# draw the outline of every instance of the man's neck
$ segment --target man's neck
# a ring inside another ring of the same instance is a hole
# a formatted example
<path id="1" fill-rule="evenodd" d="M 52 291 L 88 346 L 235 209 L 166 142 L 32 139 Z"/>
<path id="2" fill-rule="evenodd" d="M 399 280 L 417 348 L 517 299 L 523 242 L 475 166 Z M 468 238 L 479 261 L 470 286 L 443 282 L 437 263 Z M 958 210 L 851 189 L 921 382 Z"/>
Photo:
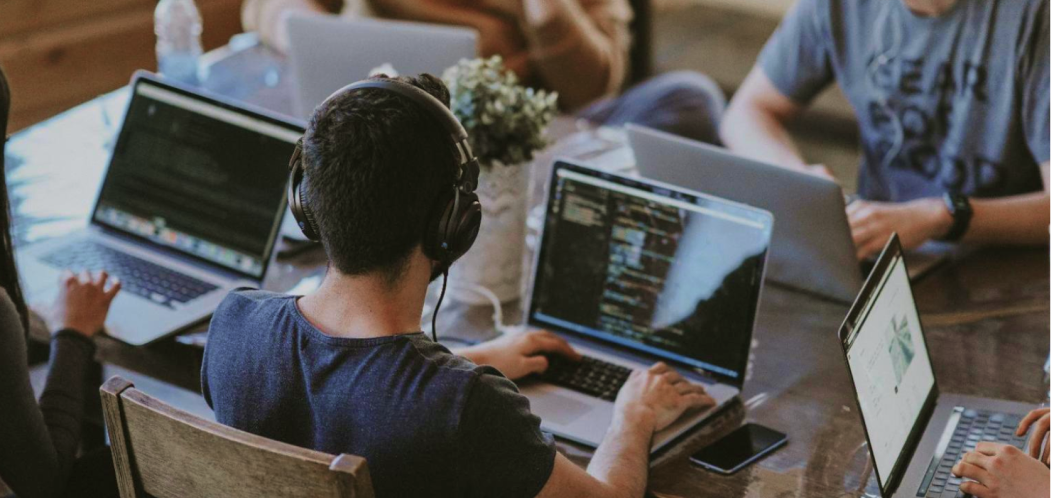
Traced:
<path id="1" fill-rule="evenodd" d="M 300 299 L 297 303 L 301 312 L 315 327 L 329 336 L 355 338 L 373 338 L 418 332 L 428 280 L 428 273 L 421 273 L 421 269 L 411 268 L 393 285 L 382 275 L 347 276 L 331 268 L 317 291 Z"/>
<path id="2" fill-rule="evenodd" d="M 901 0 L 911 11 L 918 15 L 932 17 L 940 15 L 951 9 L 959 0 Z"/>

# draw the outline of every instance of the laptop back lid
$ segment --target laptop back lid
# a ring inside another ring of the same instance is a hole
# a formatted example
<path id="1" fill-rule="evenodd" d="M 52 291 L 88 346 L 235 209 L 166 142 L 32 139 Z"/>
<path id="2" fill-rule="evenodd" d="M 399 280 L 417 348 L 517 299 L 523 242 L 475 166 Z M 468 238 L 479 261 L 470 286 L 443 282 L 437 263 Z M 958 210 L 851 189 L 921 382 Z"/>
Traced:
<path id="1" fill-rule="evenodd" d="M 937 401 L 938 389 L 899 239 L 895 233 L 889 241 L 840 329 L 839 335 L 883 496 L 890 496 L 905 472 L 917 445 L 925 430 Z"/>
<path id="2" fill-rule="evenodd" d="M 200 94 L 145 73 L 138 73 L 131 84 L 132 94 L 91 219 L 91 224 L 130 236 L 161 251 L 182 255 L 218 271 L 261 282 L 271 257 L 286 204 L 287 163 L 303 130 L 302 125 Z"/>
<path id="3" fill-rule="evenodd" d="M 742 157 L 727 150 L 651 129 L 628 125 L 628 137 L 635 156 L 638 169 L 642 176 L 758 207 L 772 212 L 778 219 L 774 231 L 768 273 L 771 280 L 845 302 L 852 302 L 861 286 L 862 279 L 846 215 L 842 189 L 831 181 Z"/>
<path id="4" fill-rule="evenodd" d="M 576 335 L 705 373 L 727 384 L 740 387 L 743 383 L 758 306 L 773 220 L 770 213 L 744 205 L 647 180 L 628 178 L 560 161 L 552 172 L 545 224 L 540 239 L 528 320 L 531 325 Z"/>
<path id="5" fill-rule="evenodd" d="M 294 108 L 297 116 L 306 119 L 320 103 L 337 90 L 351 83 L 367 78 L 372 70 L 388 64 L 401 75 L 413 75 L 429 73 L 440 77 L 445 70 L 463 59 L 477 56 L 477 32 L 470 28 L 406 22 L 368 19 L 348 19 L 335 16 L 299 15 L 288 18 L 287 24 L 294 89 Z"/>

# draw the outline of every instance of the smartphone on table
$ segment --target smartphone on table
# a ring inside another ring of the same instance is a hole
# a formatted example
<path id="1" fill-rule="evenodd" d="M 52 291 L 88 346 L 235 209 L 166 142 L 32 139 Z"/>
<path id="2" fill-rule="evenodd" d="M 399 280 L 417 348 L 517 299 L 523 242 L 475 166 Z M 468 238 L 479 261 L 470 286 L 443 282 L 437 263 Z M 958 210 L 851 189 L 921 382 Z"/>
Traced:
<path id="1" fill-rule="evenodd" d="M 758 424 L 747 423 L 722 438 L 702 449 L 690 457 L 691 461 L 710 470 L 727 475 L 732 474 L 767 455 L 787 443 L 787 435 Z"/>

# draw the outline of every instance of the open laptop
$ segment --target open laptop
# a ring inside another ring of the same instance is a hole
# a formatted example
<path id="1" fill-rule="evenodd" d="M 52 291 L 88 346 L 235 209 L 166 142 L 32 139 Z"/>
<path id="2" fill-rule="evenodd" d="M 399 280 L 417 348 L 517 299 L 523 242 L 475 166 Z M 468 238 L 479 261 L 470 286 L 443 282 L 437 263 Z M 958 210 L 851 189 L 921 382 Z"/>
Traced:
<path id="1" fill-rule="evenodd" d="M 951 475 L 951 467 L 980 441 L 995 441 L 1023 448 L 1026 440 L 1014 436 L 1017 424 L 1032 406 L 1009 401 L 941 393 L 936 382 L 919 314 L 914 299 L 900 242 L 895 234 L 888 243 L 840 329 L 839 334 L 866 434 L 882 496 L 935 497 L 955 497 L 963 494 L 958 490 L 961 480 Z"/>
<path id="2" fill-rule="evenodd" d="M 758 307 L 773 220 L 768 212 L 657 182 L 621 176 L 559 161 L 551 176 L 546 218 L 536 254 L 534 284 L 528 308 L 528 326 L 549 330 L 565 338 L 587 358 L 579 364 L 552 356 L 549 368 L 540 378 L 519 383 L 546 431 L 573 441 L 597 447 L 611 422 L 615 396 L 633 369 L 646 369 L 659 360 L 668 363 L 693 382 L 702 384 L 719 405 L 712 409 L 688 413 L 653 438 L 652 451 L 658 451 L 737 396 L 743 384 Z"/>
<path id="3" fill-rule="evenodd" d="M 287 29 L 290 45 L 289 53 L 293 78 L 294 96 L 294 109 L 298 117 L 308 118 L 316 106 L 337 90 L 348 84 L 367 78 L 372 70 L 388 65 L 401 75 L 428 73 L 438 76 L 462 59 L 477 57 L 477 32 L 469 28 L 406 22 L 369 19 L 348 19 L 335 16 L 317 15 L 298 15 L 287 18 Z"/>
<path id="4" fill-rule="evenodd" d="M 652 129 L 628 125 L 627 130 L 639 173 L 643 176 L 766 209 L 777 215 L 777 226 L 773 235 L 768 275 L 771 280 L 845 302 L 851 302 L 860 288 L 863 280 L 846 214 L 844 196 L 840 186 L 831 181 L 742 157 L 727 150 Z"/>
<path id="5" fill-rule="evenodd" d="M 642 176 L 689 188 L 769 210 L 779 218 L 771 249 L 769 277 L 773 281 L 847 303 L 853 301 L 865 275 L 871 270 L 872 260 L 866 260 L 859 265 L 845 210 L 845 199 L 841 188 L 831 181 L 742 157 L 727 150 L 662 132 L 628 124 L 627 128 L 629 140 L 634 152 L 638 170 Z M 910 260 L 909 277 L 916 281 L 947 261 L 955 244 L 937 241 L 930 241 L 908 252 Z"/>
<path id="6" fill-rule="evenodd" d="M 205 96 L 171 84 L 146 73 L 137 73 L 131 84 L 131 98 L 87 229 L 22 249 L 17 254 L 29 304 L 45 313 L 57 292 L 60 272 L 104 269 L 122 281 L 122 290 L 113 302 L 106 324 L 108 334 L 134 346 L 148 343 L 208 318 L 229 290 L 241 286 L 259 287 L 265 276 L 286 204 L 287 161 L 304 129 L 301 124 Z"/>

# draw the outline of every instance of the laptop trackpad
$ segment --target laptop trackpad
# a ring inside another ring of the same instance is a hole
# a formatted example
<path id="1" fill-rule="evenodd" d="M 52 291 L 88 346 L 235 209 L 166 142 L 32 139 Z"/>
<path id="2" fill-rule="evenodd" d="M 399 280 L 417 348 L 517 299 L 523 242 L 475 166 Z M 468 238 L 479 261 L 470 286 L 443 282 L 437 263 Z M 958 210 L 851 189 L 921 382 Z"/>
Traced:
<path id="1" fill-rule="evenodd" d="M 531 398 L 532 409 L 533 413 L 542 414 L 544 419 L 560 425 L 567 426 L 592 410 L 594 406 L 570 397 L 548 392 Z"/>

